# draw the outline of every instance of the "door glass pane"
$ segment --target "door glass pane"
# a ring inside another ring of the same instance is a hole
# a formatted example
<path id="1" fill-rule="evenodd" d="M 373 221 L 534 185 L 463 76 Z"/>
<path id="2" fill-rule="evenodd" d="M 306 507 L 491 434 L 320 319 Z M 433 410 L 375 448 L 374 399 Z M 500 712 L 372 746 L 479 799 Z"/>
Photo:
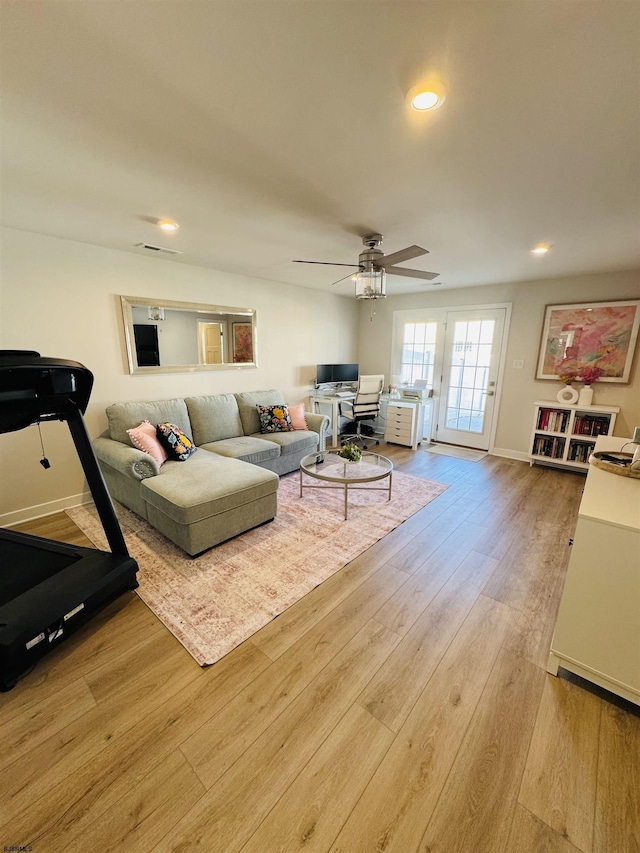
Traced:
<path id="1" fill-rule="evenodd" d="M 462 372 L 462 378 L 461 385 L 465 387 L 473 389 L 475 385 L 476 377 L 476 370 L 474 366 L 465 366 Z"/>
<path id="2" fill-rule="evenodd" d="M 494 320 L 483 320 L 481 326 L 480 343 L 485 344 L 491 345 L 493 341 L 495 322 Z"/>
<path id="3" fill-rule="evenodd" d="M 465 409 L 460 409 L 458 417 L 458 429 L 465 430 L 471 430 L 471 414 L 469 410 Z"/>
<path id="4" fill-rule="evenodd" d="M 482 321 L 472 321 L 468 323 L 467 334 L 467 343 L 480 343 L 480 338 Z"/>
<path id="5" fill-rule="evenodd" d="M 491 344 L 480 344 L 478 348 L 478 359 L 477 361 L 478 365 L 484 366 L 488 367 L 490 365 L 491 353 Z"/>
<path id="6" fill-rule="evenodd" d="M 495 321 L 491 320 L 470 321 L 456 321 L 454 328 L 454 342 L 451 357 L 449 387 L 446 420 L 446 427 L 480 433 L 484 430 L 485 403 L 489 369 Z"/>
<path id="7" fill-rule="evenodd" d="M 411 385 L 418 380 L 426 380 L 428 386 L 432 388 L 434 379 L 433 375 L 436 347 L 437 322 L 427 323 L 405 323 L 403 327 L 403 339 L 401 355 L 400 371 L 402 382 Z"/>
<path id="8" fill-rule="evenodd" d="M 450 384 L 456 387 L 460 386 L 462 383 L 462 367 L 458 366 L 452 366 L 451 371 Z"/>
<path id="9" fill-rule="evenodd" d="M 484 396 L 482 391 L 477 390 L 473 392 L 473 397 L 472 408 L 478 412 L 482 411 L 484 403 Z"/>

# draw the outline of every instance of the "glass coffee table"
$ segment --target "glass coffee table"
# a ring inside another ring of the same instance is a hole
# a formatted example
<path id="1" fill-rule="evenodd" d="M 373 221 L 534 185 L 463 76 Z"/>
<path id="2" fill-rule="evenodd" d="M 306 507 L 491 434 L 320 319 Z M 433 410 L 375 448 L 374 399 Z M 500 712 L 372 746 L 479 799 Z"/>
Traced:
<path id="1" fill-rule="evenodd" d="M 302 499 L 304 489 L 342 489 L 344 493 L 344 519 L 348 518 L 348 496 L 350 490 L 383 491 L 388 492 L 388 500 L 391 500 L 393 463 L 385 457 L 373 452 L 363 451 L 359 462 L 350 462 L 339 456 L 339 450 L 326 450 L 307 455 L 300 462 L 300 495 Z M 304 474 L 315 480 L 324 481 L 325 485 L 304 482 Z M 389 481 L 383 486 L 360 485 L 385 480 Z"/>

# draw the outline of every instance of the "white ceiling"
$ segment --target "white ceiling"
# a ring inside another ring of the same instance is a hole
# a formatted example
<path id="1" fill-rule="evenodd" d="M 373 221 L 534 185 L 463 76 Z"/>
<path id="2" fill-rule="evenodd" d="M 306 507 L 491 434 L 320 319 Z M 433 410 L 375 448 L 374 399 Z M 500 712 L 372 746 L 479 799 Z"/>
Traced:
<path id="1" fill-rule="evenodd" d="M 431 2 L 427 0 L 106 0 L 2 0 L 0 88 L 2 114 L 1 217 L 6 226 L 139 253 L 135 243 L 146 242 L 178 249 L 182 256 L 156 256 L 159 263 L 188 263 L 350 295 L 351 282 L 330 286 L 348 270 L 290 263 L 298 258 L 355 264 L 364 232 L 380 231 L 387 254 L 416 243 L 432 253 L 403 265 L 440 272 L 441 288 L 640 268 L 640 4 L 635 0 L 488 0 Z M 424 73 L 437 73 L 447 85 L 447 100 L 441 109 L 421 116 L 406 109 L 405 94 Z M 438 285 L 402 277 L 388 277 L 389 293 L 424 292 Z M 176 235 L 163 234 L 152 221 L 167 216 L 181 223 Z M 554 245 L 548 256 L 536 259 L 529 251 L 539 241 Z"/>

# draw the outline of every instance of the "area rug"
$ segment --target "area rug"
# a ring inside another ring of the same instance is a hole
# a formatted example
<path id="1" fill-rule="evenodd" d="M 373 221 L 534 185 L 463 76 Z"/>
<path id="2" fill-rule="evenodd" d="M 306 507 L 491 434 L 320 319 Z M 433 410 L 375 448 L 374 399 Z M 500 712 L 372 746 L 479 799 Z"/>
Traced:
<path id="1" fill-rule="evenodd" d="M 349 493 L 349 520 L 343 520 L 343 491 L 307 490 L 300 499 L 298 472 L 281 478 L 278 494 L 278 515 L 272 521 L 224 543 L 192 559 L 135 514 L 120 505 L 115 505 L 129 551 L 138 563 L 138 595 L 202 666 L 214 663 L 444 491 L 448 486 L 394 471 L 391 501 L 383 491 L 355 491 Z M 108 550 L 105 536 L 93 504 L 67 509 L 66 513 L 97 547 Z"/>
<path id="2" fill-rule="evenodd" d="M 488 455 L 486 451 L 480 451 L 462 447 L 445 445 L 431 444 L 425 448 L 426 452 L 458 458 L 473 462 L 479 462 Z"/>

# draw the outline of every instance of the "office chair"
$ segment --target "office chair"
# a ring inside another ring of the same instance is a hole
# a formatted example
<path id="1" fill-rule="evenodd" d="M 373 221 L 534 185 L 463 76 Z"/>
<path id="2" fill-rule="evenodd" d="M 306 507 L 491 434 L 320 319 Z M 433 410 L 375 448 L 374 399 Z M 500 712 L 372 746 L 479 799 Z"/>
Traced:
<path id="1" fill-rule="evenodd" d="M 380 398 L 384 385 L 384 375 L 360 375 L 355 399 L 351 401 L 346 400 L 338 405 L 340 414 L 350 418 L 355 425 L 355 433 L 341 433 L 341 443 L 354 442 L 360 442 L 365 450 L 369 448 L 362 433 L 362 421 L 375 420 L 380 411 Z M 343 406 L 348 410 L 343 413 Z M 375 444 L 379 444 L 379 440 L 375 440 Z"/>

